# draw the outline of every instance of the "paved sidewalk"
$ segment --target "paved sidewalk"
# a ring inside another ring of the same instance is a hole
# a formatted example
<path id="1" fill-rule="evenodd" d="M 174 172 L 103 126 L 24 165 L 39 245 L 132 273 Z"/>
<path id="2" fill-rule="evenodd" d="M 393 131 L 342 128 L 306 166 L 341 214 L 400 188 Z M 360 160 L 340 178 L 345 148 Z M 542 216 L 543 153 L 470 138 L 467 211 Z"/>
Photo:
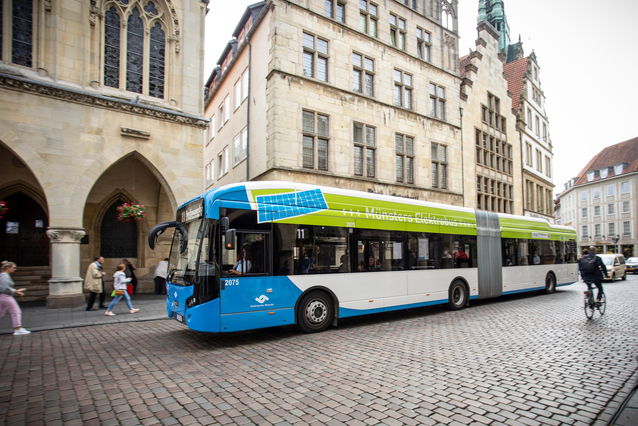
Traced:
<path id="1" fill-rule="evenodd" d="M 638 374 L 634 374 L 633 380 L 630 382 L 633 386 L 629 396 L 624 404 L 616 414 L 615 418 L 608 424 L 614 426 L 633 426 L 638 425 Z"/>
<path id="2" fill-rule="evenodd" d="M 115 323 L 121 323 L 137 321 L 145 321 L 163 319 L 167 319 L 166 308 L 166 295 L 142 294 L 135 294 L 132 298 L 132 305 L 141 311 L 131 315 L 124 300 L 120 300 L 113 311 L 116 315 L 112 317 L 104 316 L 105 310 L 101 309 L 94 311 L 86 311 L 84 306 L 76 308 L 56 309 L 47 309 L 44 302 L 28 302 L 22 303 L 17 299 L 22 311 L 22 325 L 28 330 L 33 332 L 38 331 Z M 13 333 L 13 327 L 8 312 L 0 321 L 0 334 L 6 334 Z M 107 294 L 105 304 L 109 304 L 113 298 Z M 94 308 L 98 307 L 97 299 Z"/>

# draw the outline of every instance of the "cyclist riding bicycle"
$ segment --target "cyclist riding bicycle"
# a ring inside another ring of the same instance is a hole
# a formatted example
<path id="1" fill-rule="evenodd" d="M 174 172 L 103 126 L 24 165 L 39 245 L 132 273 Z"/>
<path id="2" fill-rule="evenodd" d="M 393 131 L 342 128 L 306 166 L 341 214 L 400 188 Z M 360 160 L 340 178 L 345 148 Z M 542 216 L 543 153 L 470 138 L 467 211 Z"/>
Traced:
<path id="1" fill-rule="evenodd" d="M 596 246 L 590 246 L 589 251 L 583 249 L 583 256 L 579 262 L 579 271 L 584 282 L 590 282 L 595 284 L 598 289 L 596 301 L 598 307 L 600 304 L 601 297 L 604 293 L 602 283 L 605 275 L 607 275 L 607 269 L 601 258 L 596 255 Z"/>

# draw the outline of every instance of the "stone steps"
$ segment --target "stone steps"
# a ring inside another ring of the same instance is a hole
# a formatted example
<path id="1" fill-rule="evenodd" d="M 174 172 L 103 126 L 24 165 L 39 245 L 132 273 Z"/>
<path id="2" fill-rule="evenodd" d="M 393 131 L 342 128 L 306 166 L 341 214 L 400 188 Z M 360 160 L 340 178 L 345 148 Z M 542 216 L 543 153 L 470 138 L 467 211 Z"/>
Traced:
<path id="1" fill-rule="evenodd" d="M 51 277 L 51 271 L 49 267 L 38 266 L 36 267 L 21 267 L 19 266 L 17 271 L 11 275 L 11 276 L 15 284 L 13 288 L 26 288 L 25 296 L 17 298 L 18 302 L 36 301 L 45 300 L 49 294 L 49 286 L 48 281 Z"/>

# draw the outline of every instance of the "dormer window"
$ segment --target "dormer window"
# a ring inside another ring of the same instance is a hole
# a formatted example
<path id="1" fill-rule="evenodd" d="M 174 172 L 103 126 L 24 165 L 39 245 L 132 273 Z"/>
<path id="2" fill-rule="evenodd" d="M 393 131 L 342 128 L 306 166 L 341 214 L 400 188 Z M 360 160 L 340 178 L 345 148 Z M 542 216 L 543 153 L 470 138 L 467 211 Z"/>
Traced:
<path id="1" fill-rule="evenodd" d="M 607 167 L 603 167 L 605 168 L 601 168 L 599 172 L 600 174 L 600 178 L 603 179 L 608 177 L 609 168 Z"/>
<path id="2" fill-rule="evenodd" d="M 587 182 L 590 182 L 594 180 L 596 175 L 596 171 L 589 171 L 591 172 L 587 172 Z"/>
<path id="3" fill-rule="evenodd" d="M 624 169 L 625 169 L 626 163 L 620 163 L 615 165 L 614 166 L 614 173 L 615 175 L 619 175 L 623 173 Z"/>

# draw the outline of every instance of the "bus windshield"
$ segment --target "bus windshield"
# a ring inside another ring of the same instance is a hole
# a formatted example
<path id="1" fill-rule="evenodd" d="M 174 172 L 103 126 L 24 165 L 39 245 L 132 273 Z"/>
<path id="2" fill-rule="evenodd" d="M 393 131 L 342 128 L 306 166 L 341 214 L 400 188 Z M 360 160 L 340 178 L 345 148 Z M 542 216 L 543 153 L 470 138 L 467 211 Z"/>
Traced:
<path id="1" fill-rule="evenodd" d="M 181 234 L 176 230 L 174 231 L 169 260 L 169 280 L 171 284 L 186 286 L 192 285 L 195 274 L 195 267 L 202 234 L 202 218 L 183 225 L 188 234 L 187 241 L 182 240 Z"/>
<path id="2" fill-rule="evenodd" d="M 194 285 L 196 263 L 203 232 L 203 228 L 206 222 L 203 217 L 203 204 L 200 200 L 182 208 L 178 211 L 177 218 L 186 232 L 186 237 L 176 229 L 174 233 L 170 252 L 168 281 L 172 284 L 184 286 Z"/>

